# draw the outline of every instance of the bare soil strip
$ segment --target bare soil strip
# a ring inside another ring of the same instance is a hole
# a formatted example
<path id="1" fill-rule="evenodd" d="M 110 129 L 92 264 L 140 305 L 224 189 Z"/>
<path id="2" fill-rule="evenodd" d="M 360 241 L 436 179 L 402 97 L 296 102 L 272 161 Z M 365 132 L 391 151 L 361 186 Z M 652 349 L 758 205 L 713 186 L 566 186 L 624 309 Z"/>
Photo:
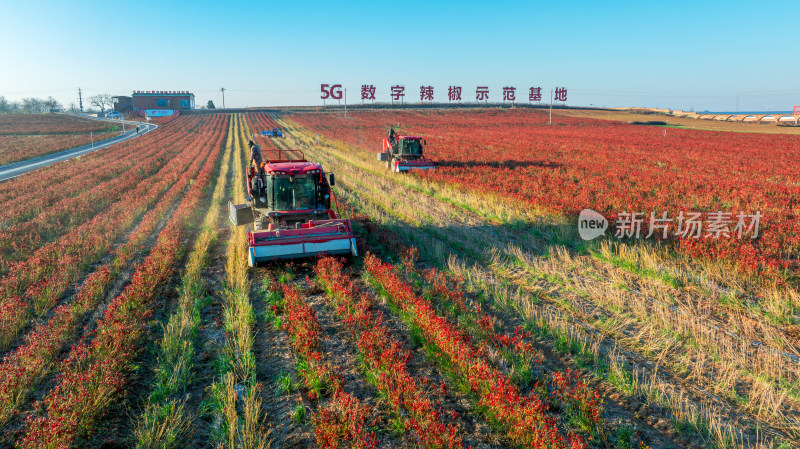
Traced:
<path id="1" fill-rule="evenodd" d="M 297 388 L 287 392 L 281 388 L 280 379 L 290 375 L 292 384 L 297 385 L 301 383 L 296 372 L 296 361 L 285 331 L 275 328 L 273 323 L 265 320 L 267 315 L 263 287 L 268 271 L 267 267 L 253 270 L 253 281 L 250 296 L 257 319 L 254 351 L 256 356 L 257 375 L 264 385 L 261 395 L 263 407 L 268 411 L 271 445 L 275 448 L 293 448 L 302 449 L 315 447 L 312 428 L 307 421 L 297 422 L 293 416 L 298 407 L 311 408 L 311 402 Z"/>

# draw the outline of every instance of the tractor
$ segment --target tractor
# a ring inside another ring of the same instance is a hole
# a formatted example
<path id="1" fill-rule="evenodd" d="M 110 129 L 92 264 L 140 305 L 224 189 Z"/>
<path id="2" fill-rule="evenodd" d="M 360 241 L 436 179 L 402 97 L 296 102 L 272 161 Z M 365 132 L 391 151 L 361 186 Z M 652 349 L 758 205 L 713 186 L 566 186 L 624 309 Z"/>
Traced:
<path id="1" fill-rule="evenodd" d="M 403 172 L 415 169 L 435 169 L 435 164 L 431 161 L 424 158 L 423 151 L 423 145 L 427 145 L 425 140 L 421 136 L 405 135 L 401 135 L 395 134 L 393 127 L 388 134 L 388 137 L 383 140 L 383 151 L 377 154 L 377 160 L 381 162 L 385 162 L 388 169 L 394 172 Z"/>
<path id="2" fill-rule="evenodd" d="M 248 265 L 253 267 L 262 262 L 313 257 L 320 254 L 357 256 L 356 243 L 349 220 L 339 218 L 335 210 L 331 208 L 331 188 L 335 183 L 334 174 L 326 175 L 320 163 L 308 162 L 300 150 L 261 150 L 269 156 L 260 168 L 252 166 L 248 168 L 245 190 L 246 203 L 237 205 L 229 201 L 229 218 L 235 226 L 252 224 L 248 237 Z"/>

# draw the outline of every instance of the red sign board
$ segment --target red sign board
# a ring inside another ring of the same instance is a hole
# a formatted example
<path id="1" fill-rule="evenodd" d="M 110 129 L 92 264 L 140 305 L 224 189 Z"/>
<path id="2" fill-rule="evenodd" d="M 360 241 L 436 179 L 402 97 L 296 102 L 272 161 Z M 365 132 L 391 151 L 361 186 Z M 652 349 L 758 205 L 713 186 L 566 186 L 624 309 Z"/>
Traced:
<path id="1" fill-rule="evenodd" d="M 800 106 L 794 106 L 793 113 L 794 114 L 800 114 Z"/>
<path id="2" fill-rule="evenodd" d="M 320 84 L 321 99 L 342 100 L 344 85 L 338 84 Z M 420 90 L 420 101 L 434 102 L 434 87 L 430 85 L 421 85 Z M 363 84 L 361 88 L 361 100 L 376 100 L 376 86 Z M 405 96 L 405 85 L 393 85 L 390 89 L 391 101 L 402 101 Z M 516 95 L 517 86 L 504 86 L 503 91 L 503 102 L 509 102 L 513 103 L 517 100 Z M 462 101 L 462 86 L 448 86 L 448 101 Z M 489 86 L 477 86 L 475 100 L 489 102 Z M 529 101 L 542 102 L 542 87 L 529 87 Z M 567 87 L 559 87 L 554 90 L 554 95 L 551 99 L 555 101 L 567 102 Z M 793 114 L 800 114 L 800 106 L 795 106 Z"/>

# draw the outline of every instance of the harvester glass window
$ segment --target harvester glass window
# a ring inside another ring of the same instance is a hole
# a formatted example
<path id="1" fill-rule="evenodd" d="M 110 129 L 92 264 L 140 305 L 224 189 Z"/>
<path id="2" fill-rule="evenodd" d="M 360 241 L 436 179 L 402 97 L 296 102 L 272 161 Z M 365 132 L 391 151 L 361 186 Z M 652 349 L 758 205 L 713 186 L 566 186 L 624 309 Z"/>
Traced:
<path id="1" fill-rule="evenodd" d="M 298 175 L 293 176 L 276 176 L 273 178 L 274 210 L 284 211 L 293 210 L 297 210 L 316 209 L 316 180 L 314 176 Z"/>
<path id="2" fill-rule="evenodd" d="M 404 144 L 404 153 L 407 154 L 420 154 L 420 145 L 419 141 L 415 140 L 407 140 Z"/>

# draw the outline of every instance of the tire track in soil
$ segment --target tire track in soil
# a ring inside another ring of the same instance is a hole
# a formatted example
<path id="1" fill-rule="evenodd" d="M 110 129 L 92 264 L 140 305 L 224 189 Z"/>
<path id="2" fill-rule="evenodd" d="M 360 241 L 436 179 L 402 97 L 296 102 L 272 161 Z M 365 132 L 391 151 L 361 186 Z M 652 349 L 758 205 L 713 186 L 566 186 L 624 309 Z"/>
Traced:
<path id="1" fill-rule="evenodd" d="M 307 449 L 316 447 L 312 427 L 307 420 L 299 425 L 292 417 L 295 409 L 299 404 L 308 409 L 312 405 L 298 389 L 287 393 L 279 391 L 277 380 L 283 374 L 290 374 L 295 385 L 300 381 L 295 369 L 296 360 L 285 331 L 275 329 L 264 319 L 266 308 L 262 286 L 269 268 L 251 268 L 251 288 L 250 297 L 256 319 L 254 326 L 255 331 L 254 346 L 257 379 L 262 383 L 261 399 L 266 415 L 272 448 L 291 449 Z"/>
<path id="2" fill-rule="evenodd" d="M 203 401 L 210 398 L 210 386 L 215 382 L 215 362 L 226 337 L 223 327 L 223 300 L 220 295 L 225 277 L 226 253 L 230 229 L 225 223 L 225 214 L 220 214 L 218 225 L 218 238 L 210 250 L 207 266 L 204 272 L 206 287 L 207 302 L 201 309 L 201 321 L 196 340 L 196 350 L 193 361 L 195 377 L 184 397 L 186 401 L 185 406 L 188 416 L 194 417 L 193 430 L 187 442 L 186 448 L 209 448 L 214 424 L 212 416 L 203 413 Z"/>

